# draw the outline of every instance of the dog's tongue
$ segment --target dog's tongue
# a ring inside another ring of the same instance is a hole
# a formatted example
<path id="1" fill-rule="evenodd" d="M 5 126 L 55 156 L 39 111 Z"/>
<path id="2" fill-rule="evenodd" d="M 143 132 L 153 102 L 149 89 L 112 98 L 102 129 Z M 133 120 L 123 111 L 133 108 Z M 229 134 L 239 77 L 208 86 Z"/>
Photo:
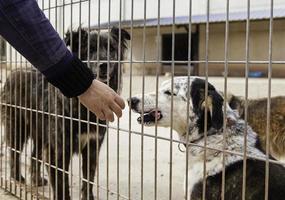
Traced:
<path id="1" fill-rule="evenodd" d="M 155 122 L 155 118 L 157 118 L 158 121 L 161 117 L 161 113 L 160 111 L 156 111 L 154 110 L 148 113 L 146 113 L 143 115 L 143 119 L 144 123 L 151 122 Z M 142 118 L 140 117 L 136 120 L 140 123 L 142 123 Z"/>

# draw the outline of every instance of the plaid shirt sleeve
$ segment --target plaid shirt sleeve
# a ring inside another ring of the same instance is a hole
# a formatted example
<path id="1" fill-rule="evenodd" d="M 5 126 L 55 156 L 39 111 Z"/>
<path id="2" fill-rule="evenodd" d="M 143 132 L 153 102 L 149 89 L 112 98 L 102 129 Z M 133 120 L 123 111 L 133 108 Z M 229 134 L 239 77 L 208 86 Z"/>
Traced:
<path id="1" fill-rule="evenodd" d="M 38 6 L 36 0 L 0 0 L 0 34 L 19 52 L 28 60 L 40 71 L 46 76 L 47 80 L 62 91 L 65 96 L 72 97 L 77 96 L 83 93 L 91 84 L 94 78 L 92 71 L 69 51 L 63 41 Z"/>

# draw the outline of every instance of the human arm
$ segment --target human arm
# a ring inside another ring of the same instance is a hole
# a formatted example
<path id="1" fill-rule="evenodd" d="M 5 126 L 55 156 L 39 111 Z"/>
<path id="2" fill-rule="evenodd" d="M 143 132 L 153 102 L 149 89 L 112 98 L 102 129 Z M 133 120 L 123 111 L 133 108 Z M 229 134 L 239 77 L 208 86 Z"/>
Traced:
<path id="1" fill-rule="evenodd" d="M 111 89 L 107 87 L 98 87 L 102 85 L 94 80 L 95 76 L 91 70 L 75 56 L 73 56 L 41 10 L 35 0 L 0 0 L 0 34 L 19 52 L 37 68 L 40 72 L 44 74 L 48 81 L 56 87 L 60 89 L 63 94 L 68 97 L 74 97 L 78 96 L 81 102 L 101 119 L 113 120 L 111 113 L 115 112 L 117 116 L 121 116 L 121 112 L 117 112 L 117 110 L 113 110 L 114 106 L 118 106 L 122 109 L 124 104 L 118 105 L 115 99 L 123 100 Z M 109 96 L 104 94 L 104 91 L 108 91 L 117 97 L 110 101 Z M 109 102 L 102 106 L 100 101 Z M 96 97 L 93 96 L 94 94 L 101 95 Z M 103 91 L 93 91 L 98 89 Z"/>

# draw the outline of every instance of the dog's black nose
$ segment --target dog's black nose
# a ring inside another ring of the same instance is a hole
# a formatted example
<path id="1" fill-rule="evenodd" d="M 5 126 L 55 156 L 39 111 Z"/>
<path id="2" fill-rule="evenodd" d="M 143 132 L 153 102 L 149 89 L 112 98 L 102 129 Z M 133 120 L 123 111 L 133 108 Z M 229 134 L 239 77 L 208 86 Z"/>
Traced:
<path id="1" fill-rule="evenodd" d="M 133 109 L 136 107 L 140 100 L 138 98 L 134 97 L 127 99 L 128 105 Z"/>

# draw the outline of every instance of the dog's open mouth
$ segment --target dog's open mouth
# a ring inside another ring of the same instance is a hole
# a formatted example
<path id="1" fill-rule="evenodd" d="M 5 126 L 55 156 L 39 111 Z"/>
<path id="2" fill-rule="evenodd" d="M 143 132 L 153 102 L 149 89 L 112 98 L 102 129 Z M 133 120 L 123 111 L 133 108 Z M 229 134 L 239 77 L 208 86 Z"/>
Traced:
<path id="1" fill-rule="evenodd" d="M 157 110 L 152 110 L 148 112 L 146 112 L 144 113 L 143 118 L 141 116 L 137 118 L 138 123 L 141 123 L 139 124 L 144 123 L 146 125 L 151 125 L 149 124 L 155 123 L 155 122 L 157 118 L 157 121 L 161 120 L 163 116 L 162 117 L 161 111 Z"/>

